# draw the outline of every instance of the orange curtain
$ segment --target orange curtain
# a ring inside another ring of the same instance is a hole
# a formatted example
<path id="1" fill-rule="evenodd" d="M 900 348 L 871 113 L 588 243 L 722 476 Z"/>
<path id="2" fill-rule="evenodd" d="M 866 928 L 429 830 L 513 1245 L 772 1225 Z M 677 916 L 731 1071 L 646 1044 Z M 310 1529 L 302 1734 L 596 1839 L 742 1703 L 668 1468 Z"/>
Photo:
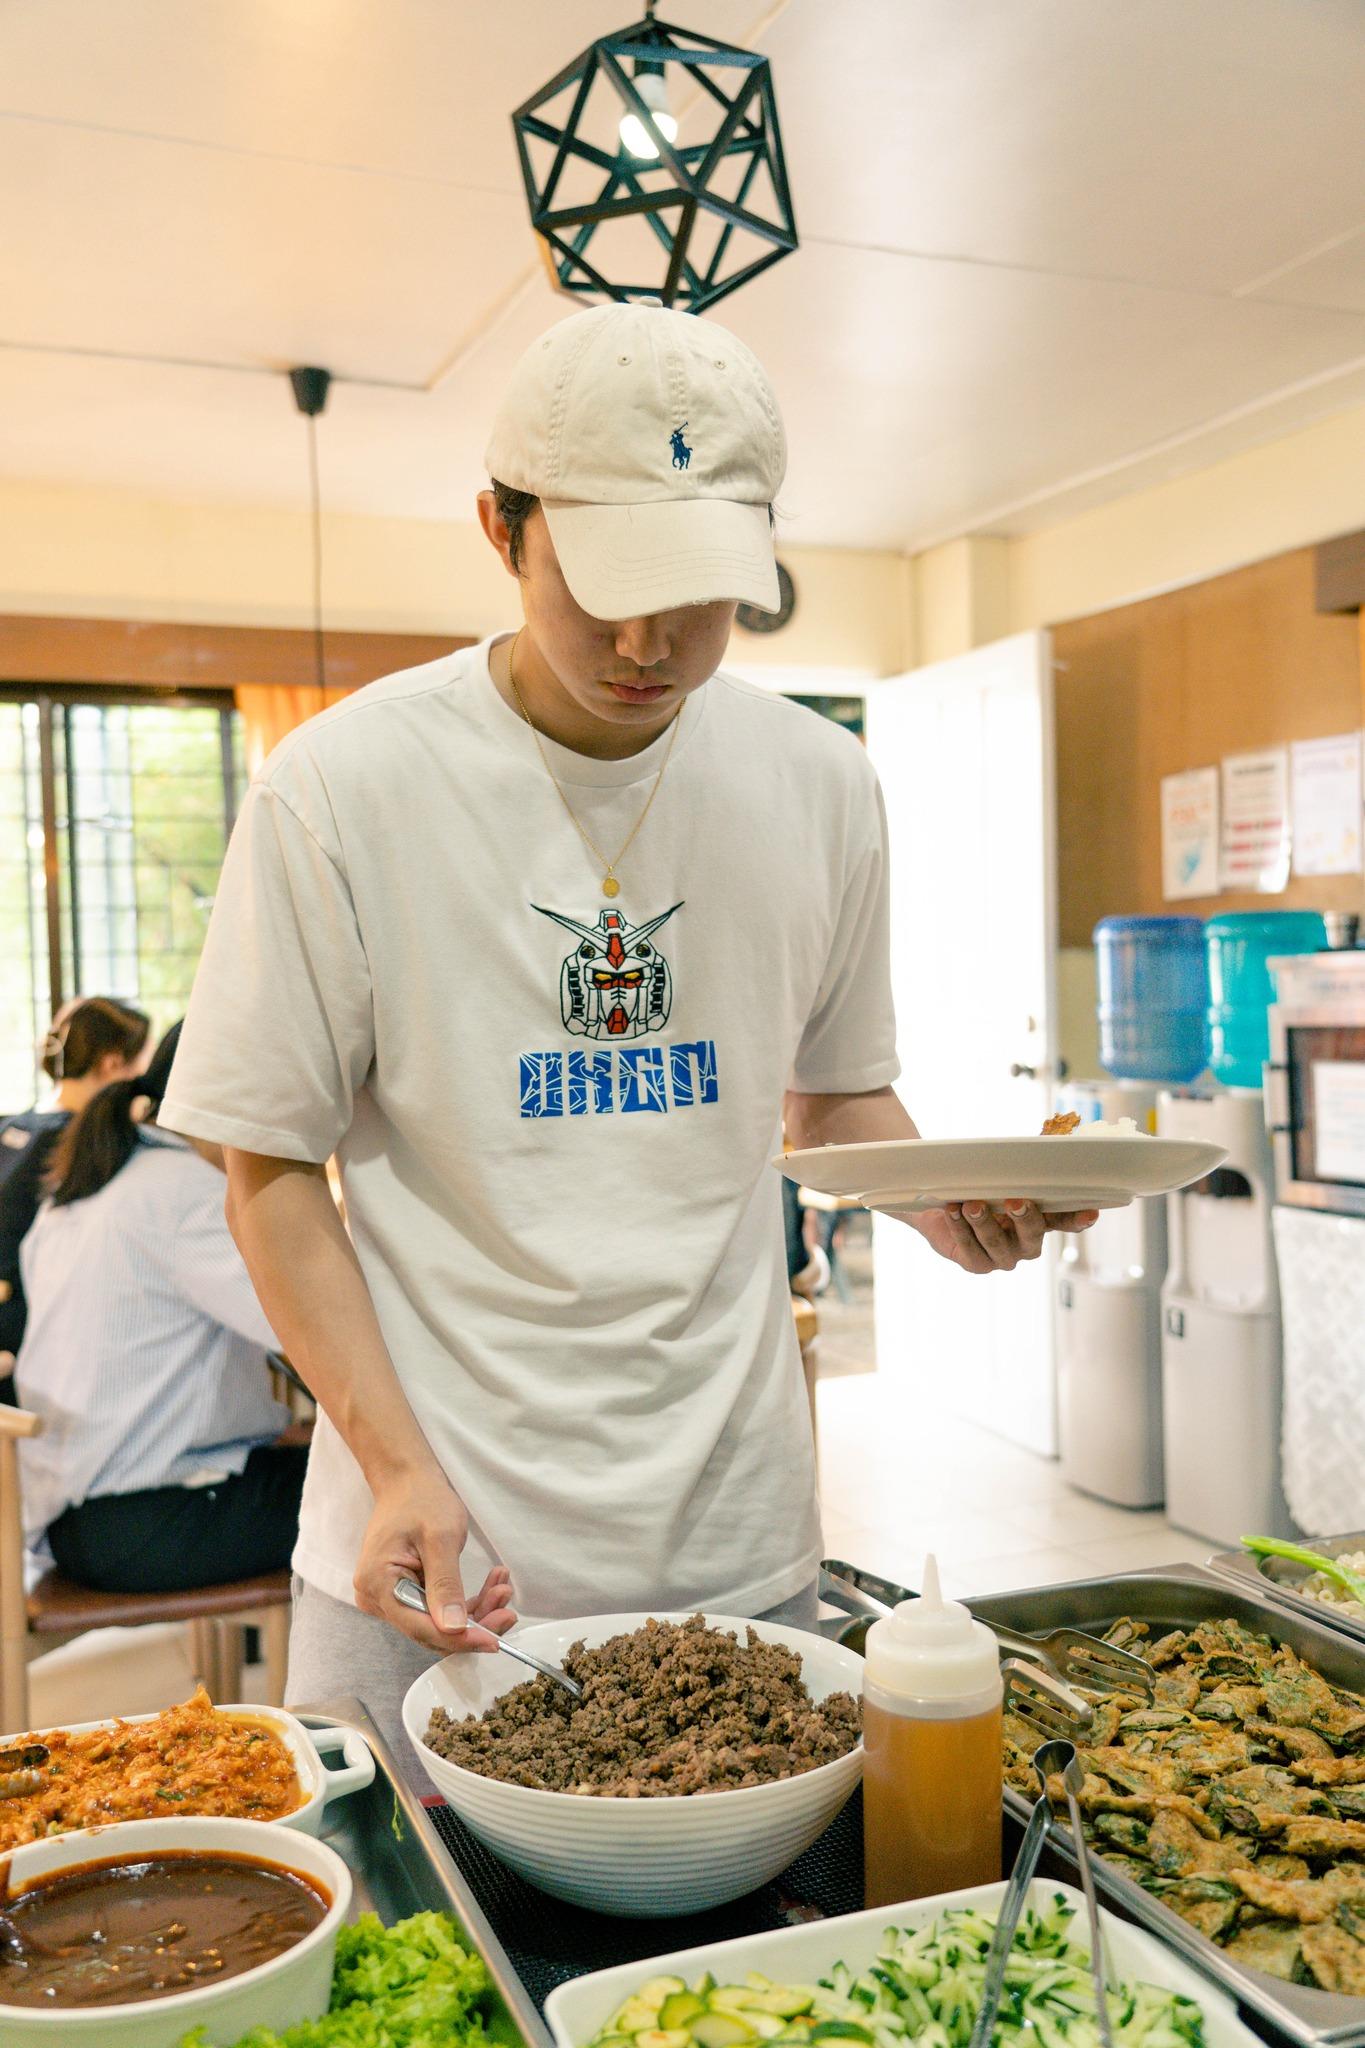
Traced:
<path id="1" fill-rule="evenodd" d="M 348 689 L 332 688 L 321 690 L 315 685 L 257 685 L 237 685 L 234 693 L 237 709 L 243 721 L 248 775 L 254 779 L 270 752 L 288 733 L 323 709 L 352 693 Z"/>

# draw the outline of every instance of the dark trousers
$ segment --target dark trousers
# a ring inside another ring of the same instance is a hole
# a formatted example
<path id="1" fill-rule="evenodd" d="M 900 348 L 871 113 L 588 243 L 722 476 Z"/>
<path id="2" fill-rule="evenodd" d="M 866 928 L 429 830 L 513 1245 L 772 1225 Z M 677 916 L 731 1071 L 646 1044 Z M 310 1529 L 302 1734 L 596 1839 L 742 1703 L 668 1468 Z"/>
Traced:
<path id="1" fill-rule="evenodd" d="M 242 1473 L 209 1486 L 164 1488 L 94 1498 L 65 1511 L 45 1532 L 58 1568 L 69 1579 L 97 1591 L 143 1593 L 184 1591 L 275 1571 L 288 1566 L 297 1533 L 299 1504 L 308 1455 L 306 1447 L 266 1445 L 254 1448 Z"/>

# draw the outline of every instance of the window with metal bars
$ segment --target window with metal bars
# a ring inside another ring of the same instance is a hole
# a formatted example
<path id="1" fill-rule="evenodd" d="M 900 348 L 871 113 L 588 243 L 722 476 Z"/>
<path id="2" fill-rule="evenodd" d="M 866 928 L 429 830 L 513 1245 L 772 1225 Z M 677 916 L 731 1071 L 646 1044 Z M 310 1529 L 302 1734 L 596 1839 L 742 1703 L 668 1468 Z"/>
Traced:
<path id="1" fill-rule="evenodd" d="M 55 1010 L 75 993 L 116 995 L 151 1013 L 157 1035 L 185 1011 L 224 854 L 246 779 L 240 723 L 229 695 L 60 691 L 7 692 L 0 700 L 0 1114 L 31 1106 L 42 1081 L 35 1054 Z"/>

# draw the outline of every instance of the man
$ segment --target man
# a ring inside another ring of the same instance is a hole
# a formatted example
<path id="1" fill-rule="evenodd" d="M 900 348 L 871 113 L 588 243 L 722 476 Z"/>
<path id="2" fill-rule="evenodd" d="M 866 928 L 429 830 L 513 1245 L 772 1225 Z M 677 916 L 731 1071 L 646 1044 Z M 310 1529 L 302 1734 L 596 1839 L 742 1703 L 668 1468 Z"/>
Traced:
<path id="1" fill-rule="evenodd" d="M 784 428 L 761 366 L 724 328 L 671 310 L 608 306 L 565 319 L 522 358 L 493 430 L 480 521 L 520 588 L 524 629 L 365 689 L 287 739 L 252 790 L 233 839 L 162 1124 L 227 1147 L 230 1221 L 273 1327 L 322 1408 L 301 1514 L 290 1698 L 357 1692 L 392 1735 L 404 1689 L 434 1656 L 492 1645 L 515 1618 L 696 1607 L 813 1622 L 820 1542 L 809 1427 L 792 1325 L 776 1174 L 782 1112 L 797 1145 L 915 1135 L 895 1094 L 884 820 L 873 770 L 854 739 L 790 703 L 718 674 L 738 600 L 777 606 L 770 509 L 785 470 Z M 981 1273 L 1039 1254 L 1045 1223 L 1017 1204 L 1004 1224 L 983 1208 L 915 1220 L 935 1251 Z M 334 1150 L 345 1178 L 349 1239 L 323 1177 Z M 425 1583 L 427 1617 L 394 1600 L 402 1574 Z"/>

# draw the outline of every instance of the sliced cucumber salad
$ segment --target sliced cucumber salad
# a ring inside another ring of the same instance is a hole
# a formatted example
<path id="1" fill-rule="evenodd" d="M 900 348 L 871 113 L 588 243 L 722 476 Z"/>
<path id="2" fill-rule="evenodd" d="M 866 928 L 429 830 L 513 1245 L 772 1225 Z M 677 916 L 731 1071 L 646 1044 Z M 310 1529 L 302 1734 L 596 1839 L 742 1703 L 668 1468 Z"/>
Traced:
<path id="1" fill-rule="evenodd" d="M 805 2048 L 820 2044 L 854 2048 L 967 2048 L 979 2004 L 994 1921 L 980 1912 L 952 1910 L 921 1930 L 887 1929 L 876 1962 L 859 1976 L 839 1962 L 818 1983 L 784 1985 L 752 1972 L 740 1983 L 719 1983 L 709 1973 L 689 1988 L 679 1976 L 653 1977 L 621 2005 L 588 2048 Z M 1010 1958 L 995 2040 L 1009 2044 L 1028 2033 L 1041 2048 L 1100 2048 L 1088 1949 L 1068 1936 L 1073 1910 L 1060 1894 L 1045 1913 L 1029 1909 L 1021 1919 Z M 1109 1992 L 1109 2013 L 1115 2048 L 1204 2048 L 1202 2010 L 1194 2001 L 1160 1987 L 1138 1983 Z"/>

